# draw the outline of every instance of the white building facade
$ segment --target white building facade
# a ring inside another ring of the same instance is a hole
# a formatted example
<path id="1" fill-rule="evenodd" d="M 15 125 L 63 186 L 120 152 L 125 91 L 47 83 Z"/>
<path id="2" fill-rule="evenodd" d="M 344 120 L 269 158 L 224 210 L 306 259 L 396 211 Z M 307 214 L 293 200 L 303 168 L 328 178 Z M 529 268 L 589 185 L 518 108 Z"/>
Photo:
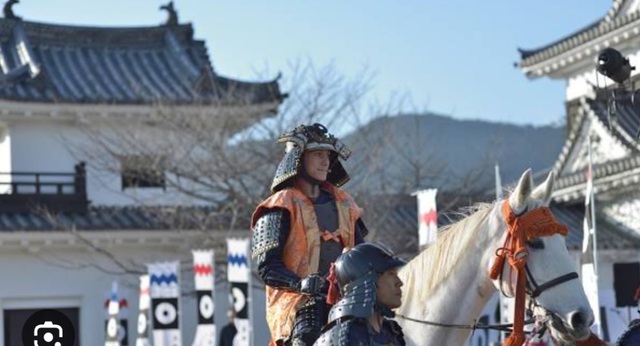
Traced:
<path id="1" fill-rule="evenodd" d="M 105 339 L 105 302 L 113 280 L 119 281 L 120 294 L 128 300 L 128 345 L 135 344 L 139 287 L 137 278 L 151 262 L 180 260 L 183 295 L 181 317 L 184 344 L 191 344 L 198 317 L 193 287 L 191 250 L 195 248 L 214 248 L 219 265 L 226 259 L 225 239 L 229 236 L 249 236 L 248 227 L 220 230 L 217 225 L 182 221 L 179 226 L 168 221 L 180 210 L 182 216 L 206 210 L 207 204 L 159 181 L 151 181 L 133 171 L 124 174 L 124 160 L 104 159 L 115 169 L 107 171 L 89 159 L 83 160 L 80 149 L 100 144 L 83 129 L 87 124 L 105 131 L 128 133 L 138 142 L 163 143 L 172 130 L 158 125 L 159 114 L 202 118 L 212 128 L 221 127 L 227 137 L 276 112 L 283 98 L 276 80 L 258 83 L 238 81 L 218 75 L 211 65 L 205 43 L 194 38 L 192 25 L 169 22 L 161 26 L 128 28 L 86 27 L 37 23 L 8 16 L 0 20 L 0 210 L 0 274 L 7 279 L 0 290 L 0 342 L 6 346 L 21 345 L 19 325 L 34 311 L 51 308 L 63 310 L 76 326 L 77 345 L 101 345 Z M 224 323 L 228 297 L 223 271 L 217 274 L 216 315 L 219 331 Z M 253 295 L 256 316 L 264 316 L 263 290 L 258 287 Z M 269 338 L 266 327 L 258 322 L 254 332 L 258 340 Z M 223 136 L 213 131 L 210 136 Z M 124 158 L 132 153 L 122 152 Z"/>

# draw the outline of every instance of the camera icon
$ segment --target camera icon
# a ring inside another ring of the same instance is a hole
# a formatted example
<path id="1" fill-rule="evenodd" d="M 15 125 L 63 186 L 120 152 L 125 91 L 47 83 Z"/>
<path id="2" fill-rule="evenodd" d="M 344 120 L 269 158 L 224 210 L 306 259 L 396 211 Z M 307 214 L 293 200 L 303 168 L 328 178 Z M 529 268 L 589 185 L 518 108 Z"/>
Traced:
<path id="1" fill-rule="evenodd" d="M 33 335 L 35 338 L 34 342 L 34 346 L 62 346 L 61 342 L 63 337 L 63 328 L 59 325 L 55 324 L 51 321 L 45 321 L 44 323 L 36 326 L 33 331 Z"/>
<path id="2" fill-rule="evenodd" d="M 22 345 L 27 346 L 73 346 L 78 344 L 74 325 L 69 318 L 61 311 L 53 309 L 43 309 L 35 312 L 29 316 L 23 325 L 21 334 L 22 338 Z"/>

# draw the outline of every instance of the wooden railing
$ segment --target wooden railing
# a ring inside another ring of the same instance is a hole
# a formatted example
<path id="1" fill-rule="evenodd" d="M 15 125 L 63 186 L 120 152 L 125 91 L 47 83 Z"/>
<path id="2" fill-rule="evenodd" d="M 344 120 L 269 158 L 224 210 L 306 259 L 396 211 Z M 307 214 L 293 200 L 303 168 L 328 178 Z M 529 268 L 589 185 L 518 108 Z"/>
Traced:
<path id="1" fill-rule="evenodd" d="M 32 212 L 36 210 L 45 210 L 51 212 L 86 212 L 89 204 L 86 192 L 86 164 L 82 162 L 75 166 L 75 171 L 71 173 L 21 172 L 0 173 L 0 212 Z"/>

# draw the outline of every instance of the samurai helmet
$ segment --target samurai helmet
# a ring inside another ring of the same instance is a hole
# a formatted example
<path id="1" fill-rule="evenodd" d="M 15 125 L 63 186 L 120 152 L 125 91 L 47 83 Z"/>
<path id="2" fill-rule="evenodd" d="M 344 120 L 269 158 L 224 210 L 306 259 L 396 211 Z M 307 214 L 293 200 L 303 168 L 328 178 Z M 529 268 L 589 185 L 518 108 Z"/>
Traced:
<path id="1" fill-rule="evenodd" d="M 330 171 L 327 177 L 327 182 L 339 187 L 349 181 L 350 177 L 342 165 L 339 159 L 347 160 L 351 154 L 351 150 L 348 149 L 345 144 L 340 141 L 328 132 L 327 128 L 321 124 L 316 123 L 312 125 L 299 125 L 292 130 L 284 133 L 277 139 L 277 143 L 285 143 L 285 154 L 278 166 L 271 187 L 271 192 L 274 193 L 284 188 L 291 186 L 294 177 L 304 173 L 304 168 L 302 164 L 302 156 L 305 151 L 318 150 L 327 150 L 335 154 L 331 155 Z"/>
<path id="2" fill-rule="evenodd" d="M 329 316 L 329 322 L 347 315 L 366 318 L 376 309 L 386 316 L 393 317 L 394 313 L 388 308 L 378 304 L 376 293 L 376 283 L 381 274 L 388 270 L 397 268 L 407 264 L 404 260 L 397 257 L 389 250 L 379 245 L 368 243 L 361 243 L 348 250 L 338 257 L 334 265 L 335 277 L 342 297 L 331 310 Z"/>

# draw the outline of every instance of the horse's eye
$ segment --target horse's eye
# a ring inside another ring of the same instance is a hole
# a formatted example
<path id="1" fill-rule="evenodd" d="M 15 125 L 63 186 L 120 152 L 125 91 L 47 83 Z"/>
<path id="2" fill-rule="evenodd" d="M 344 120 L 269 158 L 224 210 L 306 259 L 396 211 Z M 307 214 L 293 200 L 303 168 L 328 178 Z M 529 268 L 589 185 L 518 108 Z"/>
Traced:
<path id="1" fill-rule="evenodd" d="M 540 249 L 544 249 L 544 242 L 539 238 L 535 238 L 526 243 L 530 248 L 538 250 Z"/>

